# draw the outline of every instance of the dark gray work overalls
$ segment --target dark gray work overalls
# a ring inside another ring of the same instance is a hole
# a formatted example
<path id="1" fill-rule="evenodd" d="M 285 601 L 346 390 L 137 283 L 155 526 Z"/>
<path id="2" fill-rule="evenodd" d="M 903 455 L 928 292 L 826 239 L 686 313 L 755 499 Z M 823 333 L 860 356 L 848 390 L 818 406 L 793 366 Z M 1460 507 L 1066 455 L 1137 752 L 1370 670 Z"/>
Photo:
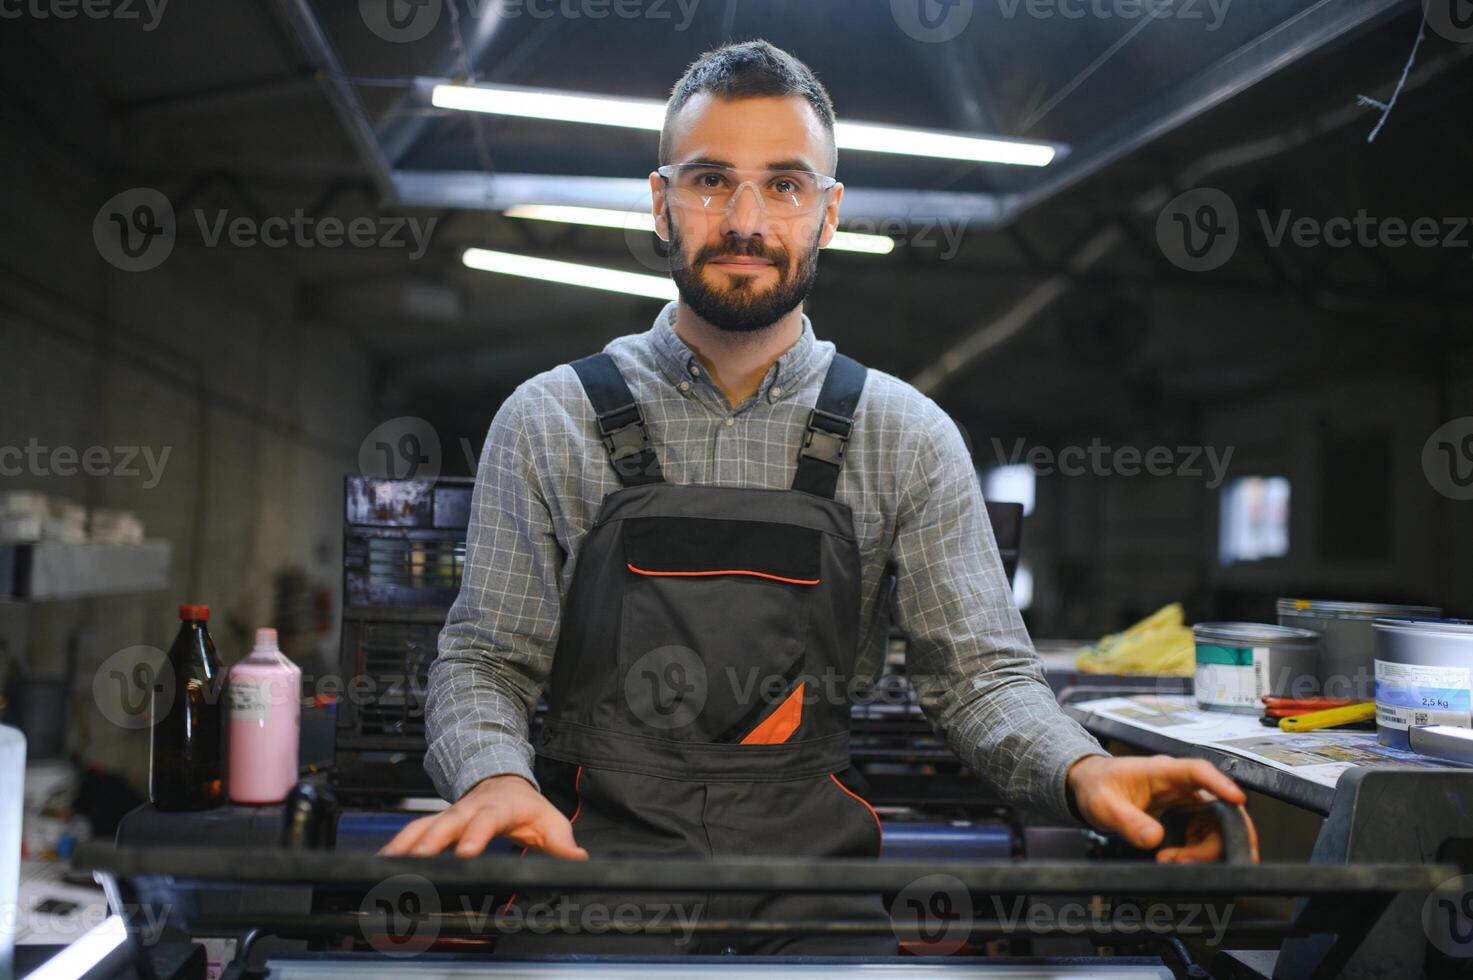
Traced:
<path id="1" fill-rule="evenodd" d="M 623 486 L 606 497 L 580 547 L 563 612 L 535 769 L 544 794 L 572 821 L 576 840 L 594 857 L 878 857 L 881 846 L 880 820 L 849 785 L 849 681 L 856 662 L 861 573 L 851 509 L 833 498 L 866 368 L 836 353 L 805 431 L 792 490 L 666 484 L 638 407 L 611 357 L 602 353 L 573 363 L 593 406 L 606 449 Z M 596 904 L 626 916 L 634 905 L 676 925 L 675 904 L 689 921 L 884 918 L 880 896 L 729 895 L 718 892 L 688 895 L 527 895 L 514 898 L 521 906 L 562 901 L 574 917 Z M 612 930 L 603 935 L 508 935 L 499 946 L 504 953 L 895 953 L 894 938 L 722 935 L 634 936 Z"/>

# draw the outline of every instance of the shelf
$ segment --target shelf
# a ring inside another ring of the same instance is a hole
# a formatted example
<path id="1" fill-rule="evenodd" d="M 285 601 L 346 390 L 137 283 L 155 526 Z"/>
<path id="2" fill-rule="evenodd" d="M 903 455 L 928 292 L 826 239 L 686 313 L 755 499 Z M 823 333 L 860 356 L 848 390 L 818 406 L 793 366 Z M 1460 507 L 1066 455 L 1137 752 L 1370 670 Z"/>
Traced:
<path id="1" fill-rule="evenodd" d="M 41 601 L 130 594 L 162 590 L 168 588 L 172 554 L 170 541 L 153 540 L 137 545 L 117 545 L 94 543 L 75 544 L 54 542 L 0 544 L 0 601 Z"/>

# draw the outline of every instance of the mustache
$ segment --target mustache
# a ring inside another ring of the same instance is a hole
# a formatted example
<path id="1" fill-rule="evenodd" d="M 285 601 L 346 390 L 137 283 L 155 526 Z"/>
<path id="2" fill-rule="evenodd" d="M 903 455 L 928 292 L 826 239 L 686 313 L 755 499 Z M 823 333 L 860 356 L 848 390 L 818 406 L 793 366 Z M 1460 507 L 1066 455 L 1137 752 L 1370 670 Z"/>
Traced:
<path id="1" fill-rule="evenodd" d="M 786 267 L 789 257 L 786 249 L 769 250 L 756 237 L 742 241 L 713 246 L 707 246 L 701 249 L 696 258 L 696 264 L 703 264 L 725 256 L 740 257 L 757 257 L 767 259 L 781 268 Z"/>

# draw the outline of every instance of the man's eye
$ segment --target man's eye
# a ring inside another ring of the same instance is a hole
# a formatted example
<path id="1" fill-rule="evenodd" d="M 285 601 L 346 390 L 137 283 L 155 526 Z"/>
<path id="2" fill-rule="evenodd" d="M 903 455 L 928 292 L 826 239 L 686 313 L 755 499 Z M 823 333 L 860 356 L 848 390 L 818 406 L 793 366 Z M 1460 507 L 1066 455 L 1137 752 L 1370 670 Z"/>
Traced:
<path id="1" fill-rule="evenodd" d="M 797 182 L 790 178 L 778 178 L 773 183 L 773 188 L 779 193 L 786 195 L 795 193 L 799 190 L 799 186 Z"/>
<path id="2" fill-rule="evenodd" d="M 726 184 L 723 176 L 717 173 L 708 171 L 696 174 L 694 180 L 697 186 L 707 189 L 716 189 Z"/>

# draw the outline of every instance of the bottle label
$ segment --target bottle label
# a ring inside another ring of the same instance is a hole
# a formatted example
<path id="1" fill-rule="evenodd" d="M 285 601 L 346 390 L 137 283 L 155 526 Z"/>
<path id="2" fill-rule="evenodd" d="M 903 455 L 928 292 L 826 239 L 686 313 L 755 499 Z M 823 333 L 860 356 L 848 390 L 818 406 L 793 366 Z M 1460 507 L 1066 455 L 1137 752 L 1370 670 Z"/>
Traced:
<path id="1" fill-rule="evenodd" d="M 230 716 L 232 720 L 255 721 L 264 721 L 269 717 L 271 701 L 271 682 L 231 682 L 228 687 Z"/>

